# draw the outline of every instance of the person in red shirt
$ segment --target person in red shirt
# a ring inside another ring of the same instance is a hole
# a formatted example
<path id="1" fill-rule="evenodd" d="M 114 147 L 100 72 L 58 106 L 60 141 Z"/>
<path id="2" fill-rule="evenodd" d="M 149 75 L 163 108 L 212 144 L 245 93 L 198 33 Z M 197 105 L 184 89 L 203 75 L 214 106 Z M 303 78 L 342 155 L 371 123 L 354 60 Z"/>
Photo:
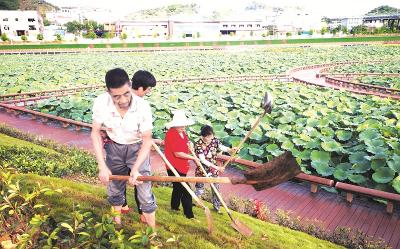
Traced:
<path id="1" fill-rule="evenodd" d="M 185 131 L 186 126 L 194 124 L 193 120 L 188 119 L 183 111 L 179 110 L 174 112 L 173 120 L 166 125 L 168 129 L 165 138 L 165 155 L 168 160 L 174 167 L 182 177 L 186 177 L 187 173 L 189 170 L 189 160 L 198 160 L 190 154 L 189 147 L 189 140 Z M 190 219 L 195 217 L 192 210 L 192 198 L 188 191 L 183 187 L 181 183 L 173 183 L 173 190 L 171 198 L 171 209 L 178 211 L 179 209 L 180 203 L 182 203 L 183 211 L 185 216 Z M 174 176 L 173 172 L 167 167 L 168 176 Z"/>

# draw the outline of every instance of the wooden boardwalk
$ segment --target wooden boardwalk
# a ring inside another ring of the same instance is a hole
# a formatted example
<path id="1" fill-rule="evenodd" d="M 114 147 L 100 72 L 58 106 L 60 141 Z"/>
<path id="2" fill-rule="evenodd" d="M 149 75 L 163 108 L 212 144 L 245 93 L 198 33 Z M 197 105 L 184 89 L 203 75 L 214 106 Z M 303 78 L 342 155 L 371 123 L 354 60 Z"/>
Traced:
<path id="1" fill-rule="evenodd" d="M 333 230 L 338 227 L 349 227 L 354 230 L 359 229 L 371 236 L 384 239 L 392 248 L 400 249 L 400 208 L 397 202 L 394 213 L 390 215 L 385 212 L 385 205 L 381 204 L 361 198 L 355 198 L 350 206 L 346 201 L 344 197 L 340 195 L 320 190 L 316 193 L 311 193 L 309 185 L 305 183 L 286 182 L 275 187 L 258 192 L 254 190 L 251 186 L 243 185 L 221 185 L 221 191 L 225 198 L 234 195 L 246 199 L 256 199 L 265 203 L 272 213 L 278 209 L 292 212 L 296 216 L 300 216 L 302 222 L 308 222 L 308 220 L 319 220 L 326 229 Z M 26 117 L 16 117 L 0 109 L 0 123 L 4 123 L 25 132 L 29 132 L 62 143 L 77 146 L 92 151 L 89 133 L 84 131 L 77 132 L 73 130 L 63 129 L 61 126 L 54 123 L 46 125 L 36 120 L 32 120 Z M 152 154 L 152 166 L 154 171 L 160 171 L 164 170 L 164 166 L 161 160 L 157 155 Z M 240 173 L 236 170 L 230 168 L 225 174 L 230 175 L 234 175 Z"/>

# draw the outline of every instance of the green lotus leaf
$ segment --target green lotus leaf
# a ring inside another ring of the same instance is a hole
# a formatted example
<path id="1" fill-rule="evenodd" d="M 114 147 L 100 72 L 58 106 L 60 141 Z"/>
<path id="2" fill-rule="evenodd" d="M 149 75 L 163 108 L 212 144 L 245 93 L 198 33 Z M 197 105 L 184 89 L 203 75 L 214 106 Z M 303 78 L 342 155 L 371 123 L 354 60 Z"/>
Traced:
<path id="1" fill-rule="evenodd" d="M 375 172 L 378 168 L 382 167 L 385 167 L 386 165 L 386 161 L 382 159 L 375 159 L 371 160 L 371 167 Z"/>
<path id="2" fill-rule="evenodd" d="M 332 139 L 332 140 L 324 142 L 321 143 L 321 147 L 326 151 L 333 152 L 338 152 L 342 151 L 343 148 L 342 148 L 341 144 L 340 144 Z"/>
<path id="3" fill-rule="evenodd" d="M 363 152 L 354 152 L 356 153 L 352 153 L 349 157 L 349 161 L 353 164 L 367 162 L 369 161 L 365 158 L 369 155 L 367 153 Z"/>
<path id="4" fill-rule="evenodd" d="M 266 148 L 266 152 L 267 151 L 274 156 L 278 156 L 284 153 L 284 152 L 280 150 L 279 146 L 275 144 L 268 144 L 270 145 L 266 146 L 265 150 Z"/>
<path id="5" fill-rule="evenodd" d="M 316 168 L 317 173 L 323 176 L 329 176 L 333 174 L 335 170 L 334 168 L 329 166 L 326 164 L 316 164 L 315 166 L 314 164 L 315 170 Z"/>
<path id="6" fill-rule="evenodd" d="M 317 127 L 319 124 L 319 120 L 311 118 L 307 119 L 307 126 L 310 127 Z"/>
<path id="7" fill-rule="evenodd" d="M 310 140 L 312 141 L 307 142 L 304 146 L 304 148 L 309 149 L 319 149 L 321 144 L 318 140 L 314 139 Z"/>
<path id="8" fill-rule="evenodd" d="M 348 163 L 341 163 L 335 166 L 337 167 L 334 168 L 339 169 L 344 171 L 348 171 L 352 169 L 352 164 Z"/>
<path id="9" fill-rule="evenodd" d="M 294 144 L 296 144 L 298 146 L 304 146 L 307 142 L 299 138 L 293 138 L 292 140 Z"/>
<path id="10" fill-rule="evenodd" d="M 313 150 L 311 153 L 310 157 L 312 161 L 313 162 L 325 164 L 328 164 L 331 158 L 331 156 L 329 152 Z"/>
<path id="11" fill-rule="evenodd" d="M 349 171 L 343 170 L 339 168 L 335 168 L 333 175 L 334 175 L 335 179 L 339 180 L 340 181 L 346 180 L 350 174 Z"/>
<path id="12" fill-rule="evenodd" d="M 369 140 L 365 140 L 365 144 L 369 147 L 380 147 L 384 146 L 385 142 L 381 139 L 375 138 L 377 139 Z"/>
<path id="13" fill-rule="evenodd" d="M 223 106 L 219 106 L 221 107 L 217 107 L 216 110 L 222 113 L 223 114 L 229 113 L 227 112 L 230 110 L 227 110 L 229 109 Z"/>
<path id="14" fill-rule="evenodd" d="M 281 146 L 282 149 L 290 151 L 290 150 L 294 148 L 294 144 L 290 141 L 288 140 L 284 142 L 283 142 Z"/>
<path id="15" fill-rule="evenodd" d="M 213 123 L 213 128 L 214 132 L 219 131 L 223 131 L 225 130 L 225 126 L 223 124 L 219 123 Z"/>
<path id="16" fill-rule="evenodd" d="M 381 126 L 380 122 L 377 120 L 373 119 L 369 119 L 357 126 L 357 131 L 361 132 L 369 129 L 379 129 Z"/>
<path id="17" fill-rule="evenodd" d="M 364 173 L 370 170 L 371 168 L 371 163 L 368 161 L 364 161 L 356 163 L 352 166 L 352 170 L 356 173 Z"/>
<path id="18" fill-rule="evenodd" d="M 216 130 L 218 131 L 214 131 L 216 137 L 217 137 L 222 140 L 223 139 L 226 137 L 228 137 L 228 133 L 227 133 L 224 131 Z"/>
<path id="19" fill-rule="evenodd" d="M 373 154 L 374 154 L 374 159 L 386 159 L 387 157 L 388 152 L 386 148 L 382 147 L 367 147 L 367 151 Z"/>
<path id="20" fill-rule="evenodd" d="M 242 148 L 239 153 L 240 154 L 238 154 L 240 158 L 251 161 L 254 161 L 254 157 L 252 156 L 248 153 L 248 149 L 246 148 Z"/>
<path id="21" fill-rule="evenodd" d="M 193 125 L 189 126 L 189 130 L 193 132 L 198 135 L 200 135 L 201 129 L 202 126 L 198 124 Z"/>
<path id="22" fill-rule="evenodd" d="M 230 147 L 237 147 L 241 141 L 243 139 L 240 137 L 230 136 L 228 140 L 230 145 L 232 146 Z"/>
<path id="23" fill-rule="evenodd" d="M 319 122 L 318 127 L 322 127 L 320 128 L 324 127 L 328 127 L 330 122 L 328 119 L 321 119 Z"/>
<path id="24" fill-rule="evenodd" d="M 225 126 L 228 129 L 233 130 L 239 127 L 239 121 L 236 119 L 232 119 L 228 120 Z"/>
<path id="25" fill-rule="evenodd" d="M 392 157 L 392 159 L 386 163 L 388 164 L 389 168 L 398 173 L 400 173 L 400 156 L 396 154 L 395 153 Z"/>
<path id="26" fill-rule="evenodd" d="M 400 176 L 397 176 L 392 182 L 392 186 L 399 194 L 400 192 Z"/>
<path id="27" fill-rule="evenodd" d="M 249 154 L 254 156 L 261 157 L 263 157 L 261 156 L 265 153 L 264 152 L 263 150 L 259 148 L 259 145 L 258 148 L 249 147 Z"/>
<path id="28" fill-rule="evenodd" d="M 215 120 L 222 121 L 227 121 L 227 117 L 224 115 L 220 113 L 214 113 L 213 117 Z"/>
<path id="29" fill-rule="evenodd" d="M 335 134 L 333 130 L 334 129 L 332 129 L 328 127 L 325 127 L 321 129 L 321 134 L 324 136 L 328 137 L 333 138 Z"/>
<path id="30" fill-rule="evenodd" d="M 234 129 L 231 134 L 237 136 L 244 136 L 246 134 L 246 130 L 245 132 L 242 128 L 237 127 L 239 128 Z"/>
<path id="31" fill-rule="evenodd" d="M 263 139 L 264 135 L 263 132 L 260 127 L 258 127 L 251 133 L 250 137 L 251 139 L 256 140 L 258 141 Z"/>
<path id="32" fill-rule="evenodd" d="M 350 140 L 352 136 L 352 132 L 350 131 L 342 130 L 338 130 L 335 132 L 338 139 L 338 140 L 342 141 L 346 141 Z"/>
<path id="33" fill-rule="evenodd" d="M 159 119 L 164 119 L 169 120 L 171 119 L 171 115 L 168 112 L 164 111 L 156 111 L 155 110 L 154 115 L 157 121 Z"/>
<path id="34" fill-rule="evenodd" d="M 366 182 L 367 179 L 364 176 L 356 174 L 352 174 L 348 176 L 348 179 L 352 182 L 358 184 L 360 184 Z"/>
<path id="35" fill-rule="evenodd" d="M 376 170 L 375 173 L 372 174 L 372 178 L 375 182 L 380 183 L 387 183 L 393 180 L 393 179 L 395 175 L 395 171 L 388 167 L 381 167 Z"/>

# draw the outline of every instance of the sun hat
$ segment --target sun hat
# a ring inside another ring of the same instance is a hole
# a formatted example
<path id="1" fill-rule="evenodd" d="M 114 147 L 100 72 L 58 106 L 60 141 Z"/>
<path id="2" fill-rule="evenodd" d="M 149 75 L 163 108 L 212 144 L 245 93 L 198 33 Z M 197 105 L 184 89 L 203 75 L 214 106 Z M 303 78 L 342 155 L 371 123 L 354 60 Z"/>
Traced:
<path id="1" fill-rule="evenodd" d="M 177 111 L 173 111 L 173 117 L 172 121 L 166 124 L 166 126 L 168 129 L 172 127 L 177 127 L 193 125 L 194 123 L 195 122 L 191 119 L 187 118 L 183 110 L 175 110 Z"/>

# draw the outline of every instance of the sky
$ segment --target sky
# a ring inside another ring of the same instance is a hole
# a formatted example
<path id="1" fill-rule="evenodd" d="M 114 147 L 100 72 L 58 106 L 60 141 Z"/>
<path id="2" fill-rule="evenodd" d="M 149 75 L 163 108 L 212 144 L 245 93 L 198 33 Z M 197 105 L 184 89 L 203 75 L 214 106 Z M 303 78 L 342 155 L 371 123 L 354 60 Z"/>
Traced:
<path id="1" fill-rule="evenodd" d="M 49 0 L 47 1 L 59 6 L 77 6 L 94 7 L 110 9 L 116 12 L 125 13 L 131 13 L 138 10 L 145 9 L 154 8 L 178 3 L 183 4 L 197 3 L 201 8 L 208 9 L 224 10 L 228 9 L 239 10 L 243 10 L 252 0 L 203 0 L 199 1 L 185 0 L 117 0 L 110 1 L 106 0 Z M 400 0 L 333 0 L 335 1 L 329 0 L 281 0 L 277 1 L 259 0 L 254 0 L 257 2 L 263 3 L 269 6 L 296 6 L 303 7 L 310 11 L 313 14 L 330 17 L 357 16 L 362 15 L 375 8 L 382 5 L 388 5 L 393 7 L 400 8 Z"/>

